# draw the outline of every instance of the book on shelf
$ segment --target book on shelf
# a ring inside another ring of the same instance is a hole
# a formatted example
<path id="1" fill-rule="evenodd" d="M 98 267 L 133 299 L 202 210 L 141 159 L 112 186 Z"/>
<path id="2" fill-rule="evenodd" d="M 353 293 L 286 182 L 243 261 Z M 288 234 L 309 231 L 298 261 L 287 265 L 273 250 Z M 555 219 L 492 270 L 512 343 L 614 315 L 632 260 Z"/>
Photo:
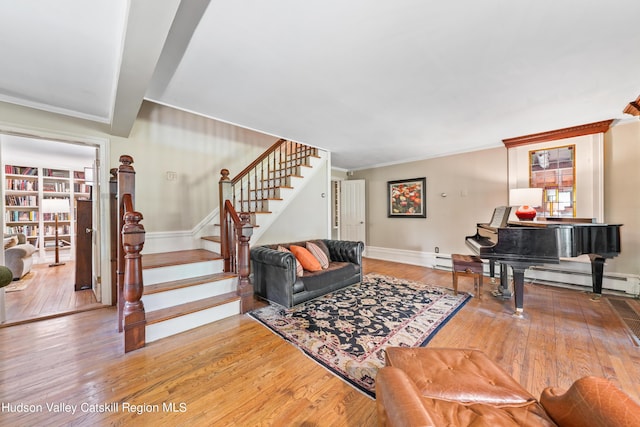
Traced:
<path id="1" fill-rule="evenodd" d="M 38 174 L 38 168 L 20 166 L 6 165 L 5 166 L 5 173 L 15 175 L 28 175 L 37 176 Z"/>
<path id="2" fill-rule="evenodd" d="M 5 202 L 7 206 L 18 206 L 33 207 L 37 207 L 37 196 L 33 195 L 34 196 L 28 196 L 7 195 L 5 198 Z"/>
<path id="3" fill-rule="evenodd" d="M 38 187 L 37 185 L 37 181 L 20 179 L 15 179 L 8 178 L 6 181 L 5 187 L 7 190 L 18 191 L 37 191 Z"/>
<path id="4" fill-rule="evenodd" d="M 67 178 L 70 176 L 69 175 L 68 171 L 55 169 L 43 168 L 43 176 L 47 177 L 60 178 Z"/>

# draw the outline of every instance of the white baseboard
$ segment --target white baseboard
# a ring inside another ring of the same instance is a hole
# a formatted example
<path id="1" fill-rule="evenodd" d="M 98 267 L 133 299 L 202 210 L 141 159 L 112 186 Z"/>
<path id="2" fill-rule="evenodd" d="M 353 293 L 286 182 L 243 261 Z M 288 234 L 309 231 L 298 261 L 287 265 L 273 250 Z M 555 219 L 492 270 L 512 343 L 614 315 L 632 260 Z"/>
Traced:
<path id="1" fill-rule="evenodd" d="M 547 264 L 539 266 L 533 266 L 525 271 L 526 280 L 548 285 L 564 287 L 591 289 L 591 268 L 589 260 L 586 256 L 570 259 L 562 259 L 560 264 Z M 451 271 L 451 254 L 426 252 L 367 246 L 364 252 L 364 256 L 371 258 Z M 640 276 L 607 271 L 605 264 L 605 272 L 603 278 L 603 290 L 607 290 L 624 293 L 636 296 L 640 295 Z M 489 266 L 486 262 L 485 269 L 485 275 L 489 274 Z M 497 268 L 495 274 L 499 275 Z"/>
<path id="2" fill-rule="evenodd" d="M 423 266 L 433 268 L 436 266 L 436 255 L 439 254 L 398 249 L 366 246 L 364 252 L 364 256 L 371 258 L 407 264 Z"/>

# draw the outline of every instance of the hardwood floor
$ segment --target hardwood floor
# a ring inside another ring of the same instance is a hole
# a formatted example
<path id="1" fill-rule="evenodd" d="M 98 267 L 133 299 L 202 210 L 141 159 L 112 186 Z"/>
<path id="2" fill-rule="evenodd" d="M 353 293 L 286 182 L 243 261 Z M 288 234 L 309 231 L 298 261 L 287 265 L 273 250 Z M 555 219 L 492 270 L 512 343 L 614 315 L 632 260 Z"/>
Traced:
<path id="1" fill-rule="evenodd" d="M 4 327 L 19 323 L 57 316 L 61 314 L 69 313 L 102 307 L 102 305 L 97 303 L 93 291 L 89 290 L 74 291 L 75 262 L 68 261 L 63 265 L 51 267 L 46 264 L 34 264 L 30 272 L 19 281 L 13 282 L 15 284 L 23 283 L 27 285 L 24 290 L 5 293 L 7 316 L 7 321 L 0 326 Z"/>
<path id="2" fill-rule="evenodd" d="M 2 411 L 0 426 L 27 425 L 174 425 L 253 426 L 370 426 L 376 423 L 375 402 L 331 374 L 294 347 L 247 316 L 237 316 L 153 343 L 139 351 L 123 354 L 123 337 L 116 332 L 116 313 L 112 307 L 43 321 L 0 329 L 0 403 Z M 513 302 L 496 300 L 489 293 L 491 286 L 485 283 L 484 301 L 473 298 L 429 343 L 430 347 L 471 347 L 483 350 L 536 396 L 548 385 L 567 387 L 576 379 L 585 375 L 605 376 L 640 402 L 640 348 L 636 347 L 605 297 L 598 302 L 592 302 L 587 294 L 570 290 L 527 284 L 525 288 L 525 319 L 512 318 Z M 391 275 L 451 288 L 451 273 L 414 266 L 365 259 L 365 271 Z M 460 291 L 472 291 L 472 278 L 460 278 Z M 60 408 L 46 406 L 66 404 L 75 413 L 55 411 Z M 638 300 L 631 300 L 636 310 L 640 311 Z"/>

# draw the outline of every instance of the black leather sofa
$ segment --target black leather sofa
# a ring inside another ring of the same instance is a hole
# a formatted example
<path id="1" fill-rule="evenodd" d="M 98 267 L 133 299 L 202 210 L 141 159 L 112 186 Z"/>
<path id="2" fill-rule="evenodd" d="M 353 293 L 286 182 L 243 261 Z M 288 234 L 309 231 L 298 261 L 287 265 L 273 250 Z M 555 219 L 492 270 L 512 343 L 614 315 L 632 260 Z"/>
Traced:
<path id="1" fill-rule="evenodd" d="M 362 278 L 362 255 L 364 248 L 363 242 L 324 239 L 307 240 L 313 242 L 319 241 L 323 242 L 329 252 L 329 268 L 315 272 L 304 271 L 302 277 L 298 277 L 296 273 L 296 259 L 292 253 L 278 251 L 277 247 L 282 246 L 288 249 L 291 244 L 305 247 L 307 241 L 275 244 L 260 246 L 251 248 L 251 255 L 254 291 L 260 297 L 288 308 L 344 287 L 360 282 Z"/>

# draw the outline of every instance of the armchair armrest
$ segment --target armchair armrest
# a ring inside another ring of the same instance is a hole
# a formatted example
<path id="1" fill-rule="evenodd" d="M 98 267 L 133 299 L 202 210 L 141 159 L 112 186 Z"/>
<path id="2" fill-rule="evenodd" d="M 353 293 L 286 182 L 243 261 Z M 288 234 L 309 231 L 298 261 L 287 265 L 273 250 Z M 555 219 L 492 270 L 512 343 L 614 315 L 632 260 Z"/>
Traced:
<path id="1" fill-rule="evenodd" d="M 32 255 L 35 251 L 35 247 L 30 244 L 20 244 L 10 247 L 5 250 L 5 257 L 15 259 L 21 259 Z"/>
<path id="2" fill-rule="evenodd" d="M 603 378 L 588 376 L 575 381 L 567 391 L 556 387 L 549 387 L 543 390 L 540 399 L 541 404 L 551 418 L 561 427 L 577 427 L 589 425 L 594 425 L 606 427 L 629 427 L 637 425 L 640 415 L 640 405 L 609 381 Z"/>
<path id="3" fill-rule="evenodd" d="M 434 426 L 438 425 L 430 416 L 427 410 L 423 404 L 422 396 L 417 387 L 404 371 L 394 367 L 384 367 L 378 371 L 376 378 L 376 400 L 378 424 L 380 427 L 387 426 Z"/>
<path id="4" fill-rule="evenodd" d="M 262 246 L 251 248 L 250 252 L 252 264 L 253 280 L 254 290 L 259 296 L 287 307 L 291 307 L 293 300 L 293 287 L 297 280 L 296 273 L 296 261 L 293 253 L 282 252 Z"/>

